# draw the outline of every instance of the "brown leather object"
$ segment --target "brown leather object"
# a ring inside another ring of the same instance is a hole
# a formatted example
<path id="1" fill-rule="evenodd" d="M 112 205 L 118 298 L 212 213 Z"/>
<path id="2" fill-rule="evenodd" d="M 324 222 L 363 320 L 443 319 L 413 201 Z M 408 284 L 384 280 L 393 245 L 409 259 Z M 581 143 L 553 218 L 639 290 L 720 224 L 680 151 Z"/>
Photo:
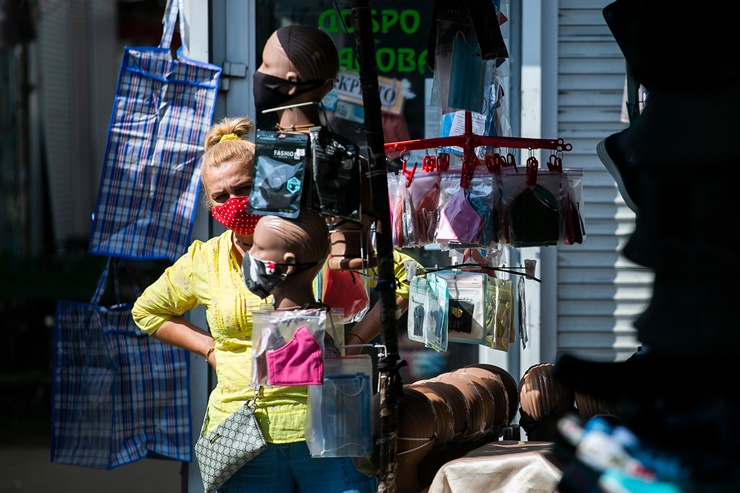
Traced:
<path id="1" fill-rule="evenodd" d="M 500 377 L 506 390 L 508 401 L 508 409 L 507 424 L 512 423 L 516 416 L 519 410 L 519 387 L 517 382 L 511 374 L 502 368 L 495 365 L 482 363 L 467 365 L 465 368 L 479 368 L 484 369 Z"/>
<path id="2" fill-rule="evenodd" d="M 535 423 L 550 417 L 560 417 L 573 409 L 574 401 L 574 392 L 560 383 L 552 374 L 554 363 L 542 363 L 530 367 L 521 378 L 519 388 L 519 396 L 522 427 L 526 423 Z"/>

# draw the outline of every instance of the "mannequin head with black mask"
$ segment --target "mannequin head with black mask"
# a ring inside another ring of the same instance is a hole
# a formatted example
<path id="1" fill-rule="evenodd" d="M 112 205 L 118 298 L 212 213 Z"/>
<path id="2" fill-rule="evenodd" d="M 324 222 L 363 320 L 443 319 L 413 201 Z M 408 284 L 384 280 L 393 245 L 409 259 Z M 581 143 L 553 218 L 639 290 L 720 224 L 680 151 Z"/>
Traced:
<path id="1" fill-rule="evenodd" d="M 318 104 L 333 87 L 339 69 L 337 48 L 328 34 L 317 28 L 304 25 L 293 25 L 282 27 L 274 31 L 266 43 L 262 54 L 262 63 L 255 73 L 253 81 L 255 104 L 258 113 L 274 108 L 305 103 L 315 103 L 277 111 L 279 128 L 289 130 L 303 129 L 320 124 Z"/>
<path id="2" fill-rule="evenodd" d="M 275 309 L 287 309 L 299 307 L 316 302 L 312 282 L 322 267 L 329 252 L 329 232 L 324 218 L 312 210 L 303 208 L 297 218 L 293 219 L 270 215 L 262 217 L 255 228 L 252 247 L 244 257 L 242 267 L 247 287 L 255 294 L 264 298 L 272 293 Z"/>
<path id="3" fill-rule="evenodd" d="M 280 131 L 309 133 L 309 127 L 323 126 L 318 103 L 331 91 L 339 69 L 339 61 L 337 48 L 330 36 L 319 28 L 303 25 L 283 26 L 273 32 L 265 44 L 262 55 L 262 63 L 254 75 L 254 89 L 255 105 L 258 113 L 277 107 L 299 105 L 276 111 L 278 122 L 277 127 Z M 373 205 L 368 175 L 368 163 L 363 159 L 363 182 L 360 189 L 363 215 L 362 224 L 326 218 L 331 224 L 331 255 L 327 266 L 333 270 L 360 270 L 375 266 L 378 258 L 372 253 L 370 229 L 374 221 Z"/>

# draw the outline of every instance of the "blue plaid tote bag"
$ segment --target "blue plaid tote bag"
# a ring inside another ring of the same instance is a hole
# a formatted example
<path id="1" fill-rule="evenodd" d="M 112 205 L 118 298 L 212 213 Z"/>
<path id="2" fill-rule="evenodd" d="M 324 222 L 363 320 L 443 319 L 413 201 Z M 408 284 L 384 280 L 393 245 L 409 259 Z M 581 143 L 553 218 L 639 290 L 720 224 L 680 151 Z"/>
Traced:
<path id="1" fill-rule="evenodd" d="M 180 47 L 176 60 L 171 57 L 170 46 L 178 14 L 178 0 L 169 0 L 165 14 L 162 40 L 158 47 L 125 47 L 109 128 L 103 167 L 88 249 L 91 254 L 136 259 L 176 259 L 187 251 L 194 221 L 200 181 L 200 161 L 205 136 L 212 123 L 221 71 L 221 67 L 185 58 Z"/>
<path id="2" fill-rule="evenodd" d="M 151 455 L 188 462 L 192 461 L 192 445 L 189 382 L 189 357 L 186 351 L 163 343 L 140 331 L 134 324 L 129 303 L 101 306 L 100 302 L 108 282 L 109 271 L 114 273 L 117 300 L 121 296 L 118 284 L 118 260 L 109 259 L 90 304 L 63 300 L 58 303 L 55 321 L 52 379 L 52 418 L 51 461 L 98 469 L 112 469 L 144 458 Z M 139 294 L 133 282 L 133 294 Z"/>

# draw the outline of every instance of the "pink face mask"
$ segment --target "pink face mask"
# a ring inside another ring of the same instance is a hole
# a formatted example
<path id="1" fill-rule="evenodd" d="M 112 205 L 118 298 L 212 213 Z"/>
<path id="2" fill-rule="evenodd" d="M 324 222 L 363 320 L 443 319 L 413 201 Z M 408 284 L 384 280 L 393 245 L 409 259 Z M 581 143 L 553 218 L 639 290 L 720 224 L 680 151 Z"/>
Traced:
<path id="1" fill-rule="evenodd" d="M 464 243 L 474 243 L 478 239 L 483 223 L 483 218 L 473 209 L 468 200 L 465 190 L 461 190 L 450 198 L 441 211 L 441 216 L 438 229 L 436 236 L 436 240 L 441 241 L 458 241 Z"/>
<path id="2" fill-rule="evenodd" d="M 268 385 L 294 386 L 301 385 L 319 385 L 323 383 L 323 360 L 321 348 L 306 325 L 302 325 L 295 333 L 292 339 L 286 344 L 274 350 L 267 352 L 268 380 Z"/>
<path id="3" fill-rule="evenodd" d="M 223 205 L 212 207 L 211 212 L 216 220 L 229 229 L 240 235 L 253 235 L 257 222 L 262 216 L 248 213 L 248 196 L 241 196 L 239 197 L 230 197 Z"/>

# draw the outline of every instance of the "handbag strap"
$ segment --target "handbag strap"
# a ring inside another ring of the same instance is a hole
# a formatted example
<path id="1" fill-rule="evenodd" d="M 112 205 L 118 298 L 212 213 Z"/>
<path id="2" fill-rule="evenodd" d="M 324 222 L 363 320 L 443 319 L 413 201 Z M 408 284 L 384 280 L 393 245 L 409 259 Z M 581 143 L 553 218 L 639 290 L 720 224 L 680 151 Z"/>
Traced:
<path id="1" fill-rule="evenodd" d="M 249 407 L 253 410 L 257 408 L 257 400 L 263 398 L 264 394 L 264 387 L 261 385 L 256 385 L 253 398 L 249 399 L 244 404 Z"/>
<path id="2" fill-rule="evenodd" d="M 108 275 L 110 268 L 112 259 L 110 256 L 107 261 L 104 269 L 100 276 L 96 289 L 91 300 L 90 305 L 98 305 L 102 298 L 102 296 L 105 291 L 107 285 Z"/>
<path id="3" fill-rule="evenodd" d="M 119 304 L 121 304 L 120 295 L 118 275 L 118 267 L 122 259 L 125 263 L 125 269 L 133 291 L 134 295 L 138 298 L 141 294 L 141 290 L 136 282 L 134 277 L 130 269 L 128 261 L 124 259 L 116 258 L 114 265 L 114 275 L 116 294 L 116 299 Z"/>
<path id="4" fill-rule="evenodd" d="M 179 28 L 180 38 L 183 46 L 187 46 L 185 34 L 185 23 L 183 14 L 184 8 L 183 9 L 184 0 L 167 0 L 167 3 L 163 20 L 164 27 L 162 37 L 158 48 L 170 48 L 172 39 L 179 14 Z"/>
<path id="5" fill-rule="evenodd" d="M 111 262 L 110 256 L 107 261 L 104 269 L 100 276 L 96 289 L 92 297 L 91 302 L 87 305 L 83 328 L 79 333 L 80 336 L 89 336 L 88 330 L 94 313 L 96 312 L 96 308 L 100 303 L 107 284 L 108 274 Z M 85 358 L 89 358 L 89 354 L 86 354 Z"/>
<path id="6" fill-rule="evenodd" d="M 114 277 L 114 284 L 116 303 L 117 305 L 123 304 L 121 300 L 120 293 L 118 270 L 120 259 L 118 258 L 109 257 L 99 279 L 97 286 L 91 301 L 91 305 L 99 305 L 107 286 L 109 272 L 112 270 Z M 130 270 L 128 263 L 125 266 L 134 293 L 138 298 L 141 294 L 141 291 Z"/>

